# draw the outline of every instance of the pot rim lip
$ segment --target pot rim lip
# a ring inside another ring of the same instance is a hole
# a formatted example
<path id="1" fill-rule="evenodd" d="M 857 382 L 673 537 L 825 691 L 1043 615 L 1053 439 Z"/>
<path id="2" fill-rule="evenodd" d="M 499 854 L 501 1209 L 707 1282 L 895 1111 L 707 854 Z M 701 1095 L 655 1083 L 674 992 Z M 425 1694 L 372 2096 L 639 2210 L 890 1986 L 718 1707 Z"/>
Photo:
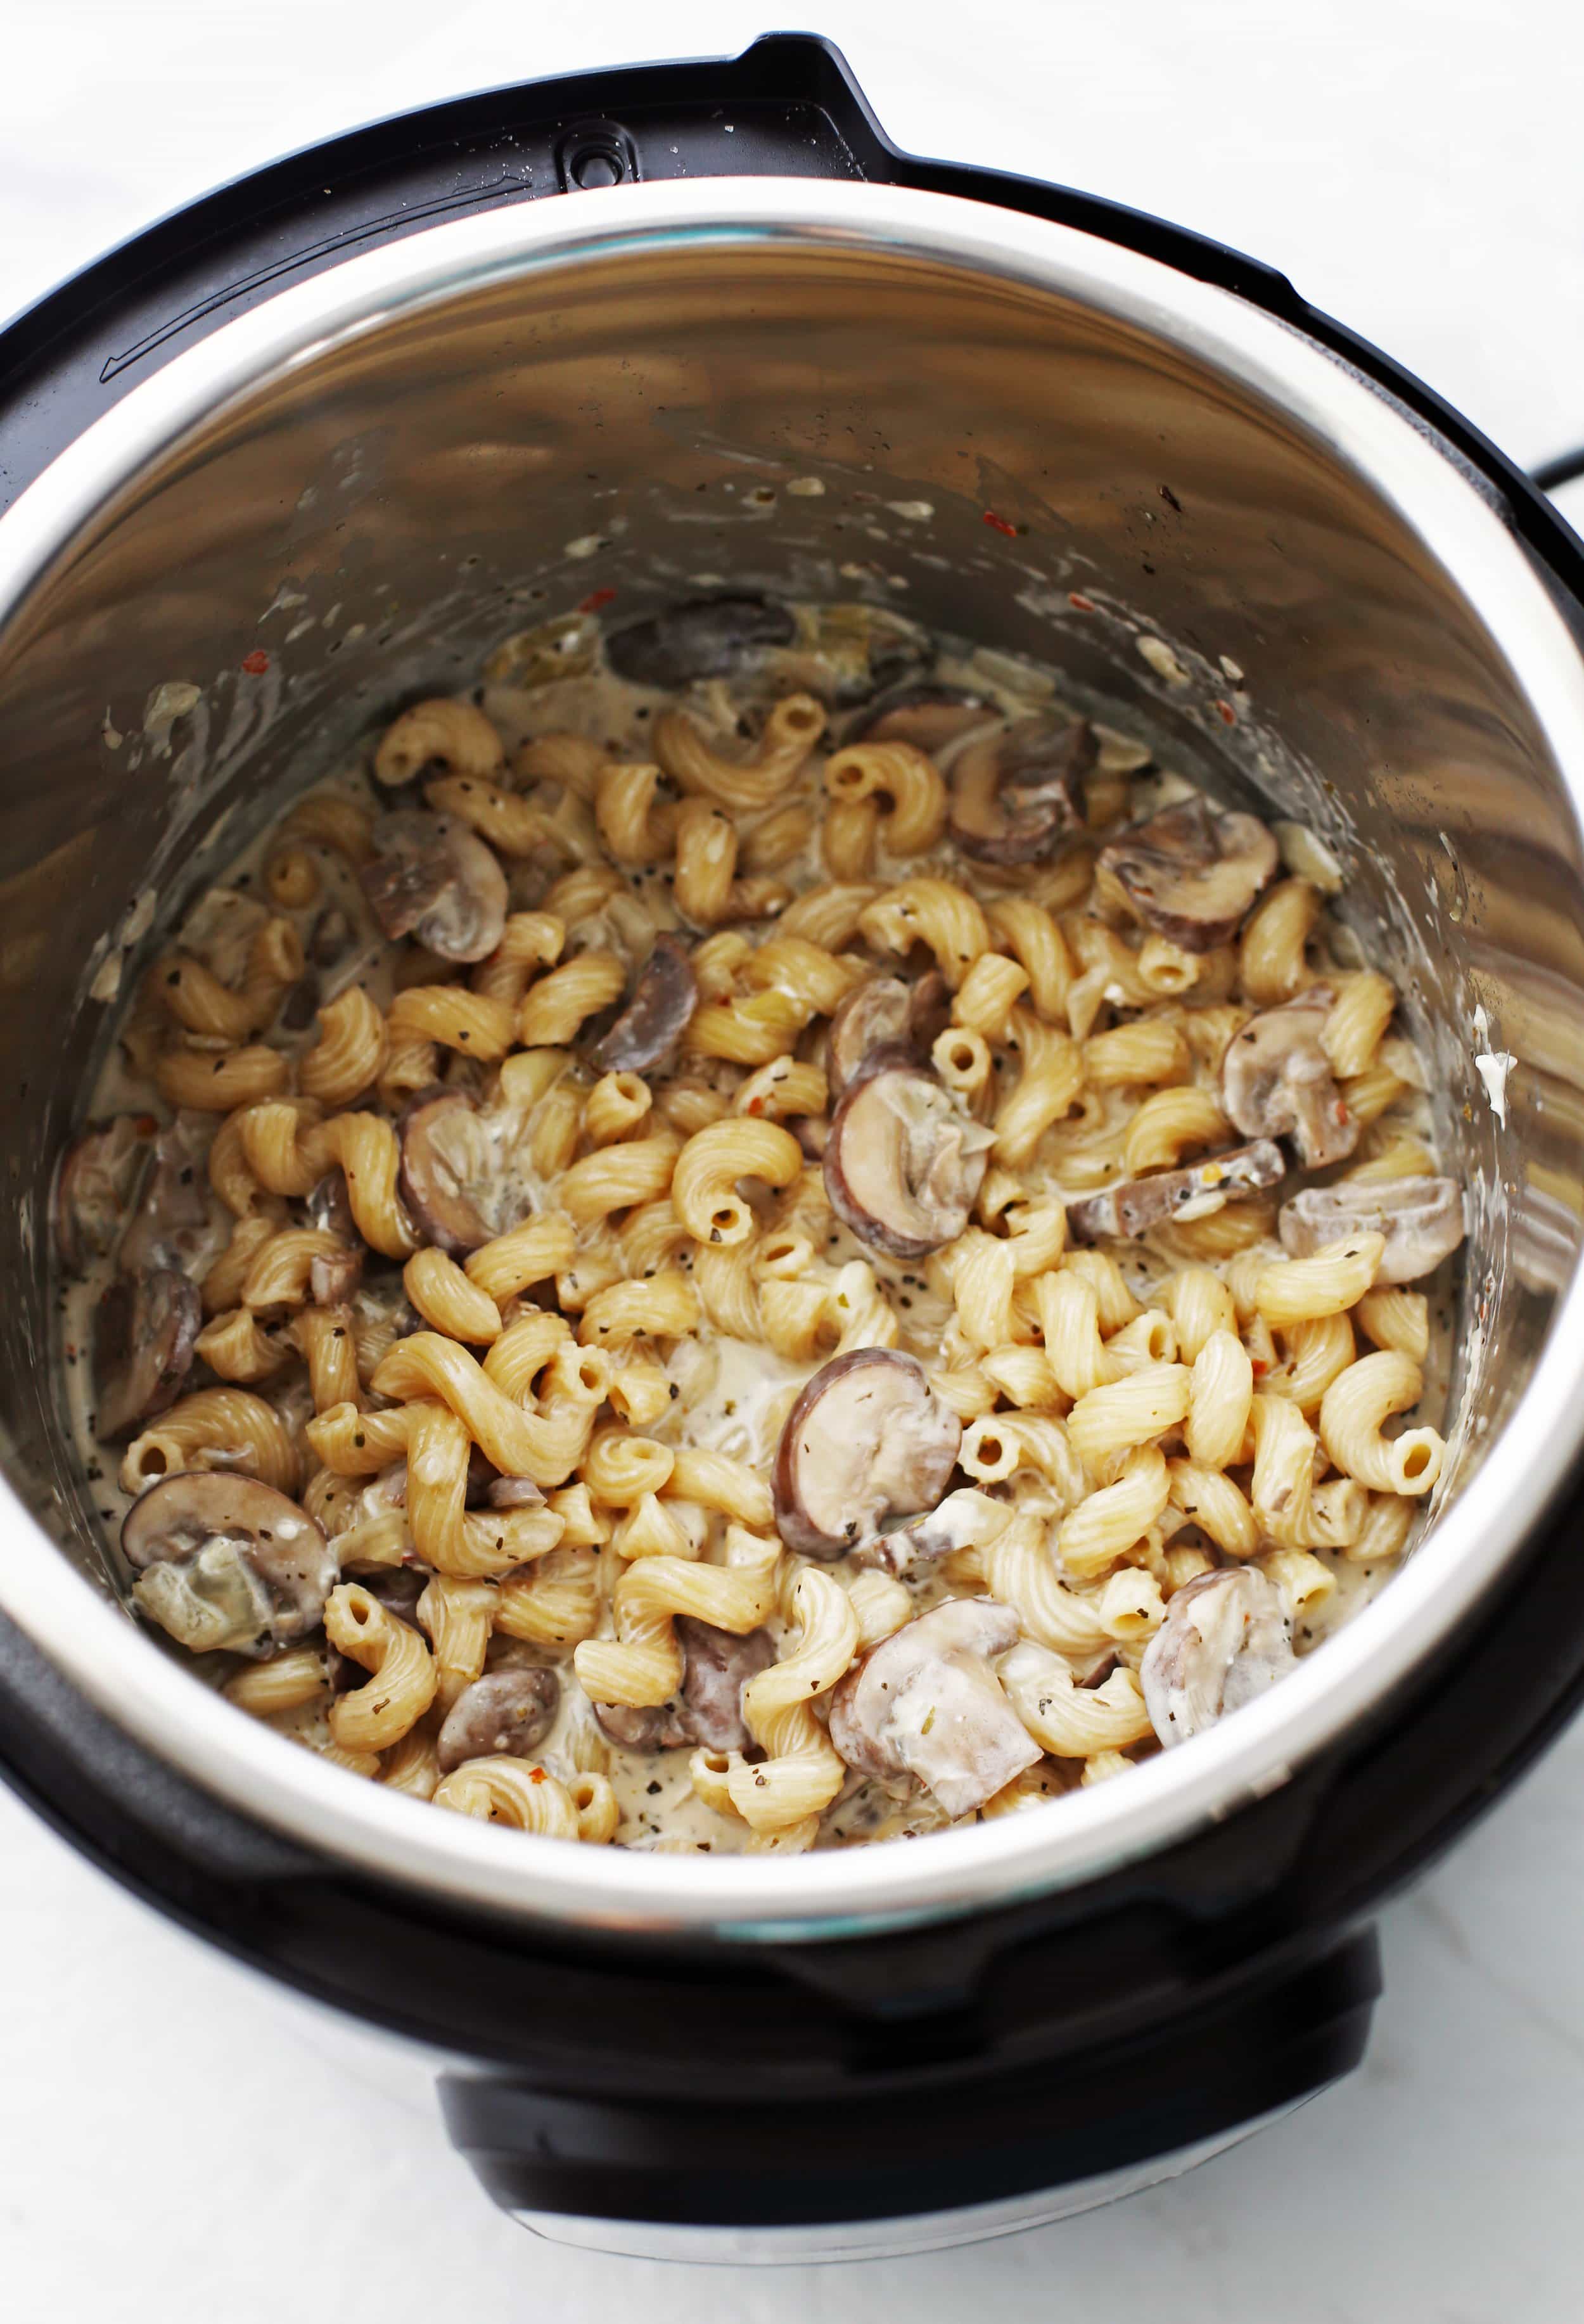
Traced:
<path id="1" fill-rule="evenodd" d="M 64 1557 L 7 1482 L 0 1485 L 0 1607 L 104 1715 L 230 1807 L 342 1866 L 444 1902 L 532 1923 L 769 1941 L 846 1938 L 962 1914 L 1090 1883 L 1182 1840 L 1279 1788 L 1420 1669 L 1486 1595 L 1567 1480 L 1584 1427 L 1576 1348 L 1584 1349 L 1584 1281 L 1576 1268 L 1558 1301 L 1528 1387 L 1501 1431 L 1501 1460 L 1487 1457 L 1387 1586 L 1280 1684 L 1184 1749 L 1160 1753 L 1119 1784 L 1073 1794 L 1050 1815 L 1012 1816 L 900 1846 L 844 1849 L 794 1858 L 670 1856 L 504 1835 L 346 1775 L 242 1715 L 180 1667 Z M 1561 772 L 1577 824 L 1584 825 L 1584 663 L 1543 579 L 1504 523 L 1491 490 L 1380 390 L 1311 339 L 1238 296 L 1091 234 L 954 196 L 846 181 L 718 179 L 601 189 L 448 221 L 337 264 L 223 327 L 130 392 L 63 452 L 0 521 L 0 632 L 152 463 L 244 405 L 272 381 L 419 310 L 510 281 L 682 245 L 800 247 L 917 261 L 1078 302 L 1170 345 L 1266 401 L 1363 479 L 1462 595 L 1525 698 Z"/>

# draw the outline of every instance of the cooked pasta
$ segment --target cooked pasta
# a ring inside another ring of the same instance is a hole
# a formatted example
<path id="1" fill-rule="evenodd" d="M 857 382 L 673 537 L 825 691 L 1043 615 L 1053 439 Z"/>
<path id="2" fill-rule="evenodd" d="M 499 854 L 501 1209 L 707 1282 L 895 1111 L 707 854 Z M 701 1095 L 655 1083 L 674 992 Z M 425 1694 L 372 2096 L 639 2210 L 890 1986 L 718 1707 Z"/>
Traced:
<path id="1" fill-rule="evenodd" d="M 68 1287 L 68 1324 L 95 1362 L 65 1371 L 102 1505 L 122 1519 L 134 1609 L 212 1650 L 223 1699 L 336 1767 L 522 1838 L 781 1857 L 1001 1816 L 1054 1814 L 1174 1740 L 1158 1674 L 1174 1655 L 1222 1651 L 1189 1618 L 1218 1575 L 1266 1594 L 1302 1655 L 1394 1570 L 1450 1460 L 1437 1426 L 1444 1305 L 1391 1226 L 1440 1169 L 1395 983 L 1338 930 L 1333 899 L 1274 866 L 1237 921 L 1155 894 L 1121 834 L 1183 808 L 1182 779 L 1062 712 L 1059 679 L 926 639 L 893 609 L 799 607 L 720 673 L 666 690 L 620 678 L 594 612 L 550 627 L 576 654 L 511 641 L 475 696 L 419 698 L 288 810 L 241 865 L 150 947 L 86 1135 L 146 1148 L 111 1248 Z M 1307 1027 L 1296 1075 L 1343 1148 L 1294 1198 L 1302 1144 L 1264 1079 L 1239 1092 L 1236 1060 L 1269 1011 Z M 1314 1231 L 1303 1205 L 1355 1194 L 1369 1229 Z M 964 1791 L 955 1718 L 1001 1740 Z M 864 658 L 877 687 L 898 638 L 907 686 L 859 700 Z M 161 1496 L 182 1514 L 148 1546 Z"/>

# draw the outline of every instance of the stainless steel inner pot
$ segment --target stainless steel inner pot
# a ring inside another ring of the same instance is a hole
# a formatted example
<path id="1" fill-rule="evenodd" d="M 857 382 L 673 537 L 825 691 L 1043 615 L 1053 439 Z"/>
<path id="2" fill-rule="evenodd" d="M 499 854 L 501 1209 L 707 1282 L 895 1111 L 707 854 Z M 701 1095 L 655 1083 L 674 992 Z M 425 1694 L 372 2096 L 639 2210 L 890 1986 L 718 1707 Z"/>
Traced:
<path id="1" fill-rule="evenodd" d="M 325 1851 L 499 1914 L 776 1937 L 839 1935 L 1077 1883 L 1169 1842 L 1273 1787 L 1386 1694 L 1491 1593 L 1573 1458 L 1583 1423 L 1584 1319 L 1574 1276 L 1584 1185 L 1584 665 L 1562 613 L 1480 483 L 1367 380 L 1237 297 L 1075 231 L 929 193 L 775 180 L 625 187 L 509 208 L 425 232 L 288 291 L 172 363 L 81 438 L 0 521 L 0 1077 L 7 1203 L 1 1223 L 0 1402 L 9 1488 L 0 1497 L 0 1605 L 111 1719 L 235 1805 Z M 1317 830 L 1345 866 L 1357 919 L 1397 973 L 1431 1057 L 1446 1156 L 1473 1190 L 1450 1483 L 1424 1541 L 1381 1597 L 1280 1688 L 1205 1738 L 1052 1812 L 897 1847 L 783 1859 L 647 1857 L 520 1842 L 350 1779 L 232 1712 L 123 1614 L 59 1418 L 46 1216 L 50 1171 L 106 1032 L 105 994 L 134 973 L 162 919 L 359 733 L 416 694 L 464 683 L 491 642 L 608 587 L 623 617 L 717 580 L 898 604 L 923 622 L 1055 664 L 1098 697 L 1143 714 L 1183 764 Z M 1500 1120 L 1473 1059 L 1513 1055 Z"/>

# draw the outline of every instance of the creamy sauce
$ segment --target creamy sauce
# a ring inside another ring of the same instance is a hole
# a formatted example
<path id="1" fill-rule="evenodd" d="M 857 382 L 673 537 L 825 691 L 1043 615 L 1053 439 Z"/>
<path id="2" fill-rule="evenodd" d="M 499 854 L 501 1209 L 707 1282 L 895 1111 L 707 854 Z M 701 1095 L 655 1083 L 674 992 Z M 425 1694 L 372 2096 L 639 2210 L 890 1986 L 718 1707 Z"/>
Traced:
<path id="1" fill-rule="evenodd" d="M 312 903 L 292 909 L 270 901 L 265 871 L 281 835 L 267 831 L 197 899 L 164 941 L 197 956 L 228 987 L 241 985 L 253 937 L 269 914 L 283 914 L 309 946 L 329 911 L 345 915 L 349 938 L 314 974 L 319 1004 L 357 983 L 382 1010 L 391 1002 L 403 949 L 383 940 L 352 869 L 331 847 L 306 844 L 319 882 Z M 507 750 L 550 733 L 584 736 L 619 760 L 648 760 L 654 719 L 673 697 L 614 678 L 601 664 L 598 622 L 578 616 L 504 646 L 491 657 L 477 696 Z M 557 1672 L 560 1709 L 536 1757 L 563 1783 L 587 1770 L 610 1775 L 622 1812 L 620 1843 L 637 1849 L 728 1851 L 749 1844 L 749 1827 L 705 1806 L 691 1791 L 690 1750 L 625 1751 L 606 1740 L 574 1674 L 572 1653 L 496 1640 L 491 1660 L 535 1660 Z M 768 1477 L 790 1405 L 831 1350 L 800 1362 L 707 1325 L 659 1351 L 672 1389 L 668 1407 L 640 1434 L 727 1455 Z M 863 1264 L 889 1310 L 899 1348 L 935 1368 L 954 1313 L 948 1274 L 933 1259 L 904 1264 L 871 1250 L 821 1204 L 799 1213 L 790 1199 L 763 1213 L 816 1243 L 804 1278 L 833 1290 L 843 1269 Z M 1137 1092 L 1091 1090 L 1080 1118 L 1050 1130 L 1020 1176 L 1026 1200 L 1073 1200 L 1116 1183 Z M 511 1102 L 494 1074 L 456 1058 L 443 1077 L 479 1099 L 466 1142 L 502 1198 L 502 1222 L 557 1206 L 557 1177 L 535 1171 L 530 1152 L 534 1109 Z M 63 1289 L 63 1388 L 73 1434 L 109 1543 L 131 1501 L 116 1481 L 120 1453 L 97 1439 L 89 1362 L 96 1313 L 115 1269 L 107 1257 Z M 137 1066 L 158 1001 L 129 990 L 124 967 L 157 916 L 150 890 L 114 941 L 94 982 L 94 997 L 126 1006 L 122 1041 L 111 1048 L 87 1114 L 167 1114 Z M 741 682 L 702 681 L 685 696 L 693 715 L 728 750 L 774 696 L 851 655 L 851 638 L 805 609 L 799 642 Z M 948 1819 L 918 1784 L 853 1775 L 824 1815 L 817 1845 L 839 1846 L 937 1830 Z M 566 954 L 608 948 L 632 972 L 659 931 L 679 927 L 665 870 L 633 871 L 606 905 L 572 927 Z M 982 697 L 988 721 L 1061 708 L 1061 679 L 990 650 L 945 650 L 934 661 L 935 678 Z M 1116 788 L 1115 829 L 1190 796 L 1194 786 L 1157 761 L 1143 737 L 1100 722 L 1098 776 Z M 1394 1570 L 1322 1552 L 1337 1586 L 1295 1632 L 1303 1654 L 1363 1605 Z M 904 861 L 886 854 L 882 837 L 872 876 L 882 886 L 923 872 L 965 878 L 984 902 L 1027 889 L 1027 873 L 962 865 L 948 848 Z M 1128 1287 L 1143 1305 L 1183 1260 L 1167 1236 L 1111 1246 Z M 1340 883 L 1336 861 L 1312 832 L 1279 825 L 1286 864 L 1331 896 Z M 1017 1508 L 1054 1521 L 1072 1503 L 1058 1484 L 1023 1466 L 1000 1492 Z M 207 1225 L 192 1231 L 182 1264 L 198 1282 L 226 1247 L 235 1222 L 211 1193 Z M 300 1366 L 262 1387 L 299 1435 L 307 1473 L 316 1465 L 300 1429 L 313 1415 Z M 359 1306 L 401 1328 L 406 1305 L 398 1269 L 371 1262 Z M 1328 918 L 1310 947 L 1315 979 L 1359 961 L 1356 938 Z M 1432 1137 L 1422 1072 L 1375 1135 Z M 1443 1406 L 1450 1306 L 1441 1296 L 1422 1416 Z M 576 1265 L 601 1282 L 622 1268 L 617 1240 L 600 1227 L 584 1236 Z M 325 1702 L 273 1716 L 280 1731 L 312 1749 L 328 1748 Z M 320 795 L 377 807 L 363 755 L 317 786 Z M 557 866 L 508 862 L 511 908 L 536 908 Z M 1079 1762 L 1044 1759 L 1023 1805 L 1057 1800 L 1078 1781 Z M 907 1580 L 915 1615 L 959 1592 L 944 1568 L 924 1566 Z M 797 892 L 824 881 L 818 832 L 775 876 Z M 716 1554 L 724 1527 L 710 1512 L 671 1502 L 700 1553 Z M 295 1057 L 319 1038 L 311 1008 L 295 1031 L 278 1021 L 260 1038 Z M 775 801 L 818 809 L 824 798 L 817 755 Z M 167 742 L 183 688 L 162 687 L 152 700 L 144 733 Z M 1170 685 L 1187 676 L 1162 640 L 1139 636 L 1137 652 Z M 694 1058 L 682 1066 L 690 1078 L 728 1093 L 743 1076 L 737 1069 Z M 1506 1055 L 1475 1058 L 1497 1117 L 1505 1122 Z M 1094 995 L 1094 1030 L 1134 1012 L 1114 981 Z M 610 1600 L 622 1561 L 603 1552 L 599 1637 L 614 1636 Z M 198 1177 L 219 1117 L 184 1116 Z M 790 1572 L 766 1627 L 778 1647 L 787 1637 Z M 1195 1056 L 1192 1078 L 1208 1091 L 1218 1086 L 1217 1062 Z M 590 820 L 575 798 L 564 809 L 585 853 Z M 985 1119 L 1011 1084 L 1003 1077 L 976 1104 Z M 1119 1645 L 1119 1661 L 1136 1669 L 1147 1641 Z M 849 1585 L 858 1569 L 843 1558 L 824 1570 Z M 230 1658 L 208 1657 L 215 1682 L 237 1666 Z M 945 775 L 967 737 L 938 754 Z M 1275 1260 L 1284 1255 L 1273 1235 L 1256 1246 Z M 764 922 L 745 931 L 757 945 L 775 932 Z M 591 1078 L 575 1061 L 567 1069 L 584 1088 Z"/>

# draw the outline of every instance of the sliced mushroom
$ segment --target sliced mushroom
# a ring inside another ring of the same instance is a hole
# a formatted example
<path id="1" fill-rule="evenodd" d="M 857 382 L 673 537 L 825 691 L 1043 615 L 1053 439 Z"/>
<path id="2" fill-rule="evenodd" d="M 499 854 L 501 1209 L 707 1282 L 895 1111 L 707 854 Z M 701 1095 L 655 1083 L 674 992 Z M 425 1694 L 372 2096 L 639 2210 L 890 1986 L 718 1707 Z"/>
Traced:
<path id="1" fill-rule="evenodd" d="M 310 970 L 297 980 L 288 991 L 277 1012 L 275 1020 L 284 1032 L 302 1032 L 311 1025 L 319 1009 L 321 998 L 320 979 Z"/>
<path id="2" fill-rule="evenodd" d="M 152 1269 L 170 1268 L 180 1271 L 201 1252 L 209 1231 L 209 1207 L 200 1149 L 195 1154 L 186 1124 L 180 1119 L 158 1131 L 153 1146 L 153 1159 L 142 1182 L 134 1214 L 115 1256 L 121 1272 L 133 1276 Z"/>
<path id="3" fill-rule="evenodd" d="M 1097 764 L 1099 743 L 1088 721 L 1058 721 L 1044 715 L 1023 719 L 964 747 L 953 770 L 950 835 L 960 851 L 975 861 L 1011 866 L 1046 859 L 1084 826 L 1082 779 Z"/>
<path id="4" fill-rule="evenodd" d="M 905 741 L 933 757 L 996 715 L 982 698 L 967 690 L 927 682 L 906 685 L 890 690 L 870 705 L 846 733 L 846 741 Z"/>
<path id="5" fill-rule="evenodd" d="M 743 1685 L 775 1659 L 775 1645 L 769 1632 L 760 1628 L 740 1637 L 690 1617 L 678 1617 L 675 1631 L 685 1657 L 684 1679 L 678 1696 L 666 1704 L 646 1708 L 594 1704 L 595 1718 L 606 1735 L 624 1748 L 647 1751 L 697 1745 L 718 1752 L 749 1749 L 750 1737 L 741 1713 Z"/>
<path id="6" fill-rule="evenodd" d="M 315 920 L 305 949 L 309 963 L 320 969 L 328 969 L 337 964 L 352 941 L 353 930 L 346 912 L 337 906 L 329 906 L 320 911 Z"/>
<path id="7" fill-rule="evenodd" d="M 528 1757 L 542 1741 L 555 1720 L 560 1699 L 559 1683 L 553 1671 L 538 1665 L 490 1671 L 462 1690 L 447 1715 L 437 1738 L 437 1757 L 442 1774 L 447 1774 L 468 1760 L 497 1754 L 518 1757 Z"/>
<path id="8" fill-rule="evenodd" d="M 1187 953 L 1202 954 L 1229 941 L 1278 867 L 1279 853 L 1275 835 L 1257 817 L 1242 813 L 1217 813 L 1202 794 L 1195 794 L 1129 830 L 1101 850 L 1097 869 L 1118 883 L 1140 919 Z"/>
<path id="9" fill-rule="evenodd" d="M 502 1159 L 471 1096 L 459 1090 L 435 1088 L 416 1095 L 401 1116 L 399 1186 L 402 1200 L 427 1240 L 455 1257 L 463 1257 L 520 1221 L 531 1207 L 526 1191 L 502 1167 Z"/>
<path id="10" fill-rule="evenodd" d="M 606 640 L 606 655 L 612 671 L 631 683 L 670 690 L 700 679 L 733 676 L 769 650 L 793 642 L 797 622 L 788 606 L 762 597 L 740 594 L 687 602 L 618 631 Z"/>
<path id="11" fill-rule="evenodd" d="M 496 1475 L 486 1485 L 484 1498 L 486 1505 L 491 1508 L 503 1510 L 542 1507 L 545 1498 L 542 1490 L 530 1477 L 518 1475 Z"/>
<path id="12" fill-rule="evenodd" d="M 778 1442 L 772 1479 L 775 1519 L 786 1545 L 810 1556 L 833 1560 L 877 1530 L 883 1518 L 934 1509 L 944 1492 L 961 1444 L 961 1421 L 932 1391 L 922 1368 L 913 1357 L 891 1350 L 863 1349 L 834 1358 L 808 1380 L 791 1409 Z"/>
<path id="13" fill-rule="evenodd" d="M 681 1701 L 689 1739 L 709 1749 L 720 1751 L 744 1750 L 751 1740 L 741 1716 L 741 1694 L 746 1683 L 775 1661 L 775 1643 L 767 1630 L 760 1628 L 738 1636 L 690 1617 L 677 1617 L 675 1631 L 685 1653 L 686 1667 Z"/>
<path id="14" fill-rule="evenodd" d="M 933 1510 L 911 1522 L 879 1530 L 857 1545 L 853 1552 L 854 1563 L 900 1576 L 968 1547 L 987 1545 L 999 1536 L 1012 1518 L 1011 1507 L 972 1487 L 948 1493 Z"/>
<path id="15" fill-rule="evenodd" d="M 1146 1707 L 1160 1741 L 1169 1748 L 1190 1738 L 1266 1691 L 1294 1667 L 1290 1620 L 1280 1595 L 1266 1578 L 1252 1566 L 1235 1565 L 1195 1577 L 1173 1593 L 1165 1622 L 1150 1642 L 1139 1666 Z"/>
<path id="16" fill-rule="evenodd" d="M 65 1149 L 59 1166 L 53 1200 L 55 1240 L 61 1262 L 70 1273 L 82 1273 L 96 1260 L 109 1257 L 152 1158 L 153 1120 L 148 1116 L 120 1115 L 106 1123 L 89 1124 Z"/>
<path id="17" fill-rule="evenodd" d="M 465 824 L 452 816 L 415 810 L 384 816 L 374 824 L 372 857 L 359 868 L 359 879 L 385 935 L 394 940 L 411 935 L 446 960 L 471 963 L 483 959 L 500 942 L 509 903 L 505 873 L 491 849 Z"/>
<path id="18" fill-rule="evenodd" d="M 1269 1139 L 1223 1152 L 1189 1167 L 1145 1175 L 1067 1205 L 1068 1231 L 1076 1241 L 1090 1242 L 1104 1238 L 1137 1238 L 1157 1225 L 1211 1215 L 1229 1200 L 1275 1185 L 1287 1173 L 1287 1160 L 1281 1148 Z"/>
<path id="19" fill-rule="evenodd" d="M 838 1005 L 826 1029 L 825 1065 L 831 1096 L 837 1100 L 891 1053 L 901 1050 L 921 1067 L 926 1065 L 932 1044 L 950 1021 L 951 995 L 943 975 L 934 969 L 911 984 L 898 977 L 876 975 L 855 986 Z"/>
<path id="20" fill-rule="evenodd" d="M 257 1480 L 232 1472 L 173 1473 L 150 1487 L 134 1503 L 122 1525 L 122 1548 L 138 1575 L 133 1593 L 139 1605 L 181 1644 L 195 1652 L 219 1649 L 259 1656 L 301 1638 L 319 1622 L 337 1572 L 336 1559 L 318 1526 L 294 1501 Z"/>
<path id="21" fill-rule="evenodd" d="M 832 1745 L 851 1768 L 886 1780 L 907 1774 L 919 1779 L 953 1819 L 972 1813 L 1043 1755 L 1005 1696 L 987 1658 L 1014 1646 L 1021 1627 L 1017 1612 L 989 1599 L 949 1600 L 908 1623 L 874 1647 L 841 1680 L 832 1697 L 829 1730 Z"/>
<path id="22" fill-rule="evenodd" d="M 334 1307 L 350 1300 L 361 1284 L 364 1263 L 364 1250 L 361 1242 L 354 1242 L 331 1252 L 314 1253 L 309 1262 L 309 1296 L 314 1306 Z"/>
<path id="23" fill-rule="evenodd" d="M 917 1065 L 906 1050 L 871 1051 L 863 1078 L 843 1096 L 833 1117 L 823 1162 L 824 1181 L 832 1207 L 852 1231 L 870 1247 L 901 1259 L 916 1259 L 954 1240 L 963 1230 L 986 1171 L 993 1133 L 963 1112 L 931 1072 Z"/>
<path id="24" fill-rule="evenodd" d="M 1361 1184 L 1343 1184 L 1302 1191 L 1282 1207 L 1278 1222 L 1282 1244 L 1294 1258 L 1307 1258 L 1331 1241 L 1365 1232 L 1379 1232 L 1385 1239 L 1385 1250 L 1375 1277 L 1377 1284 L 1402 1285 L 1428 1274 L 1461 1245 L 1465 1233 L 1463 1198 L 1459 1184 L 1451 1178 L 1425 1176 Z"/>
<path id="25" fill-rule="evenodd" d="M 1291 1136 L 1304 1167 L 1321 1167 L 1340 1161 L 1354 1151 L 1361 1128 L 1341 1097 L 1320 1038 L 1334 996 L 1330 986 L 1317 985 L 1294 1001 L 1256 1015 L 1228 1044 L 1221 1065 L 1222 1107 L 1235 1129 L 1254 1139 Z"/>
<path id="26" fill-rule="evenodd" d="M 318 1181 L 304 1199 L 304 1208 L 307 1222 L 312 1228 L 333 1234 L 351 1244 L 356 1238 L 356 1231 L 344 1172 L 337 1167 Z"/>
<path id="27" fill-rule="evenodd" d="M 630 1001 L 609 1030 L 588 1053 L 588 1064 L 598 1074 L 624 1071 L 644 1072 L 662 1064 L 677 1045 L 692 1014 L 697 999 L 696 979 L 686 946 L 674 934 L 663 933 L 657 936 L 652 948 L 638 974 Z"/>
<path id="28" fill-rule="evenodd" d="M 124 1439 L 173 1402 L 191 1365 L 203 1317 L 198 1286 L 172 1268 L 152 1268 L 135 1277 L 117 1277 L 100 1300 L 95 1323 L 94 1363 L 97 1434 L 109 1441 Z"/>

